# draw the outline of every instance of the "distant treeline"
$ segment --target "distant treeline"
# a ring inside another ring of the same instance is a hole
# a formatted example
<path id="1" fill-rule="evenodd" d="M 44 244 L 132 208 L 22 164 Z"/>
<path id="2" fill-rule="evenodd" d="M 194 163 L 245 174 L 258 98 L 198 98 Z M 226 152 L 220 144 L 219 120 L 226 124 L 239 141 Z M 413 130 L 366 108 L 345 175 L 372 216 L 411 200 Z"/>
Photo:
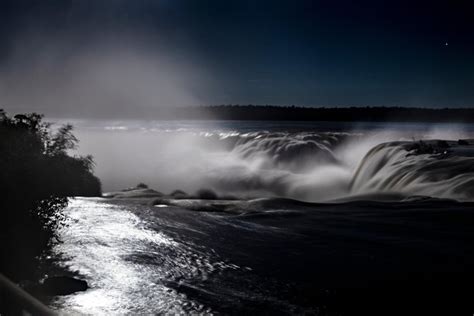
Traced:
<path id="1" fill-rule="evenodd" d="M 175 119 L 210 119 L 233 120 L 264 120 L 299 121 L 345 121 L 350 122 L 354 121 L 375 122 L 474 122 L 474 108 L 444 108 L 440 109 L 426 108 L 392 107 L 308 107 L 286 106 L 256 105 L 218 105 L 214 106 L 186 107 L 174 109 L 171 112 L 163 111 L 162 118 Z"/>

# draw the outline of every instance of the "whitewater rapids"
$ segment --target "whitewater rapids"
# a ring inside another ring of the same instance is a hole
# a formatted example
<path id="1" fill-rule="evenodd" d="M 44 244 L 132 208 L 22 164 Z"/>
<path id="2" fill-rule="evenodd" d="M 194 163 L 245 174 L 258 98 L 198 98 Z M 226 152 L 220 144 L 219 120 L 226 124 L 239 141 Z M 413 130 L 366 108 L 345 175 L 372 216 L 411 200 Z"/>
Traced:
<path id="1" fill-rule="evenodd" d="M 327 126 L 309 125 L 286 126 L 281 124 L 236 122 L 217 123 L 205 122 L 120 122 L 113 124 L 109 122 L 96 123 L 92 126 L 84 126 L 76 122 L 81 143 L 81 153 L 89 153 L 93 155 L 97 164 L 96 171 L 103 183 L 104 191 L 117 191 L 143 182 L 166 194 L 179 190 L 192 194 L 201 189 L 210 189 L 220 197 L 246 199 L 260 197 L 281 197 L 313 202 L 323 202 L 362 196 L 378 199 L 389 196 L 403 197 L 416 195 L 469 201 L 473 199 L 473 161 L 474 141 L 458 144 L 458 138 L 469 139 L 474 133 L 465 126 L 428 127 L 424 126 L 370 126 L 366 128 L 349 127 L 332 124 L 329 132 Z M 433 150 L 424 152 L 415 149 L 412 144 L 419 144 L 420 139 Z M 438 148 L 439 139 L 449 141 Z"/>
<path id="2" fill-rule="evenodd" d="M 417 153 L 411 142 L 394 142 L 381 144 L 373 148 L 364 158 L 358 168 L 351 182 L 351 192 L 356 193 L 398 192 L 407 195 L 419 195 L 433 197 L 454 199 L 464 201 L 472 201 L 474 197 L 474 146 L 470 145 L 459 146 L 456 142 L 431 142 L 421 143 L 427 146 L 435 146 L 440 143 L 444 145 L 435 152 L 423 153 Z"/>
<path id="3" fill-rule="evenodd" d="M 417 142 L 411 141 L 388 142 L 374 145 L 357 164 L 357 154 L 349 154 L 354 148 L 354 143 L 361 142 L 361 136 L 339 133 L 298 133 L 294 134 L 278 133 L 258 133 L 237 138 L 230 153 L 246 163 L 239 166 L 233 166 L 235 172 L 229 172 L 220 168 L 214 169 L 207 175 L 213 189 L 229 192 L 244 192 L 249 191 L 269 193 L 279 196 L 314 202 L 318 202 L 359 195 L 376 197 L 378 193 L 405 196 L 415 195 L 468 201 L 474 199 L 474 145 L 474 141 L 464 140 L 461 145 L 453 141 L 430 140 Z M 416 148 L 424 146 L 424 151 Z"/>

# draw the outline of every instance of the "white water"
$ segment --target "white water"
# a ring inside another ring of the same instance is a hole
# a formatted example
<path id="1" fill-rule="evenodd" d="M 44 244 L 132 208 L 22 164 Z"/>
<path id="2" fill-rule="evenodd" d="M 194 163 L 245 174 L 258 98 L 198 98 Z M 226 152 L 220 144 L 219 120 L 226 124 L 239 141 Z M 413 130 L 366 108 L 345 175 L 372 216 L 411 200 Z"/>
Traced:
<path id="1" fill-rule="evenodd" d="M 169 122 L 157 125 L 122 123 L 112 124 L 83 127 L 79 126 L 78 135 L 82 142 L 81 153 L 92 153 L 96 160 L 98 176 L 102 179 L 105 191 L 118 190 L 144 182 L 153 188 L 166 193 L 179 189 L 192 193 L 202 188 L 212 189 L 220 195 L 246 197 L 281 196 L 310 201 L 325 201 L 357 194 L 400 193 L 411 195 L 424 195 L 468 200 L 472 198 L 472 171 L 456 167 L 460 163 L 467 166 L 471 163 L 470 158 L 449 158 L 440 163 L 431 163 L 432 170 L 423 167 L 432 160 L 429 155 L 406 156 L 409 152 L 398 146 L 381 147 L 364 159 L 371 149 L 382 143 L 396 141 L 410 141 L 414 139 L 456 139 L 472 137 L 472 132 L 466 132 L 462 126 L 431 126 L 418 130 L 411 125 L 411 130 L 403 127 L 370 130 L 365 129 L 346 132 L 323 132 L 305 131 L 315 129 L 309 126 L 299 127 L 294 133 L 272 127 L 267 130 L 265 123 L 260 127 L 245 123 L 235 126 L 220 127 Z M 436 179 L 436 174 L 448 170 L 441 180 Z M 402 181 L 397 180 L 397 175 L 409 173 Z M 360 170 L 355 179 L 356 170 Z"/>
<path id="2" fill-rule="evenodd" d="M 147 227 L 147 223 L 131 212 L 132 205 L 112 205 L 97 199 L 78 198 L 70 200 L 69 205 L 65 210 L 65 215 L 68 221 L 66 226 L 62 228 L 59 234 L 62 242 L 56 245 L 54 249 L 55 254 L 63 259 L 64 263 L 70 270 L 78 273 L 87 280 L 90 289 L 84 292 L 78 292 L 73 295 L 57 298 L 53 304 L 65 314 L 77 313 L 95 315 L 116 315 L 133 313 L 148 314 L 164 313 L 171 314 L 208 314 L 212 311 L 166 285 L 169 282 L 191 279 L 195 280 L 206 279 L 209 273 L 238 267 L 211 259 L 211 255 L 204 252 L 198 252 L 193 246 Z M 175 223 L 159 223 L 164 226 Z"/>
<path id="3" fill-rule="evenodd" d="M 364 193 L 399 192 L 408 195 L 421 195 L 442 198 L 447 198 L 465 201 L 474 200 L 474 148 L 470 149 L 466 157 L 454 155 L 446 157 L 429 154 L 412 155 L 399 143 L 384 143 L 373 148 L 363 159 L 353 179 L 351 193 Z"/>

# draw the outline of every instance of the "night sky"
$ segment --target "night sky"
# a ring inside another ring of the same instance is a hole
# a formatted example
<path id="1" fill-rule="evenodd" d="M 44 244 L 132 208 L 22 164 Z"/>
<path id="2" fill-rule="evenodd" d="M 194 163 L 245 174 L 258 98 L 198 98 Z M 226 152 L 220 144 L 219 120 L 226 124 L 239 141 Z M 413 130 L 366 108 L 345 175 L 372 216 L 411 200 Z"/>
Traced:
<path id="1" fill-rule="evenodd" d="M 145 114 L 149 107 L 162 106 L 223 104 L 260 104 L 318 106 L 379 106 L 474 107 L 474 19 L 469 5 L 450 1 L 439 4 L 433 2 L 373 1 L 186 1 L 156 0 L 56 0 L 28 1 L 16 0 L 0 2 L 0 95 L 2 106 L 8 110 L 36 110 L 52 114 L 77 116 L 89 112 L 122 111 L 126 117 L 132 108 Z"/>

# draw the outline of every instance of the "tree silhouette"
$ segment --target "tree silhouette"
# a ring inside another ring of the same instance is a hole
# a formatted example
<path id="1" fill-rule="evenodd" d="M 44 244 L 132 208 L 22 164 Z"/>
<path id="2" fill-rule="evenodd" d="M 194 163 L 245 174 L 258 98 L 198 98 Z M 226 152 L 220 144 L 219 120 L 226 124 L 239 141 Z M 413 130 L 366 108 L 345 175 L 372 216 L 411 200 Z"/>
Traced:
<path id="1" fill-rule="evenodd" d="M 87 196 L 99 196 L 101 192 L 100 180 L 93 175 L 94 162 L 91 156 L 70 156 L 68 152 L 77 147 L 78 141 L 72 132 L 72 125 L 61 126 L 56 132 L 52 131 L 51 124 L 43 122 L 43 116 L 35 113 L 15 115 L 11 118 L 0 108 L 0 191 L 2 195 L 0 202 L 1 217 L 0 224 L 0 271 L 15 279 L 32 278 L 37 270 L 37 258 L 46 251 L 57 236 L 57 228 L 64 222 L 61 210 L 67 203 L 67 197 L 80 195 Z"/>

